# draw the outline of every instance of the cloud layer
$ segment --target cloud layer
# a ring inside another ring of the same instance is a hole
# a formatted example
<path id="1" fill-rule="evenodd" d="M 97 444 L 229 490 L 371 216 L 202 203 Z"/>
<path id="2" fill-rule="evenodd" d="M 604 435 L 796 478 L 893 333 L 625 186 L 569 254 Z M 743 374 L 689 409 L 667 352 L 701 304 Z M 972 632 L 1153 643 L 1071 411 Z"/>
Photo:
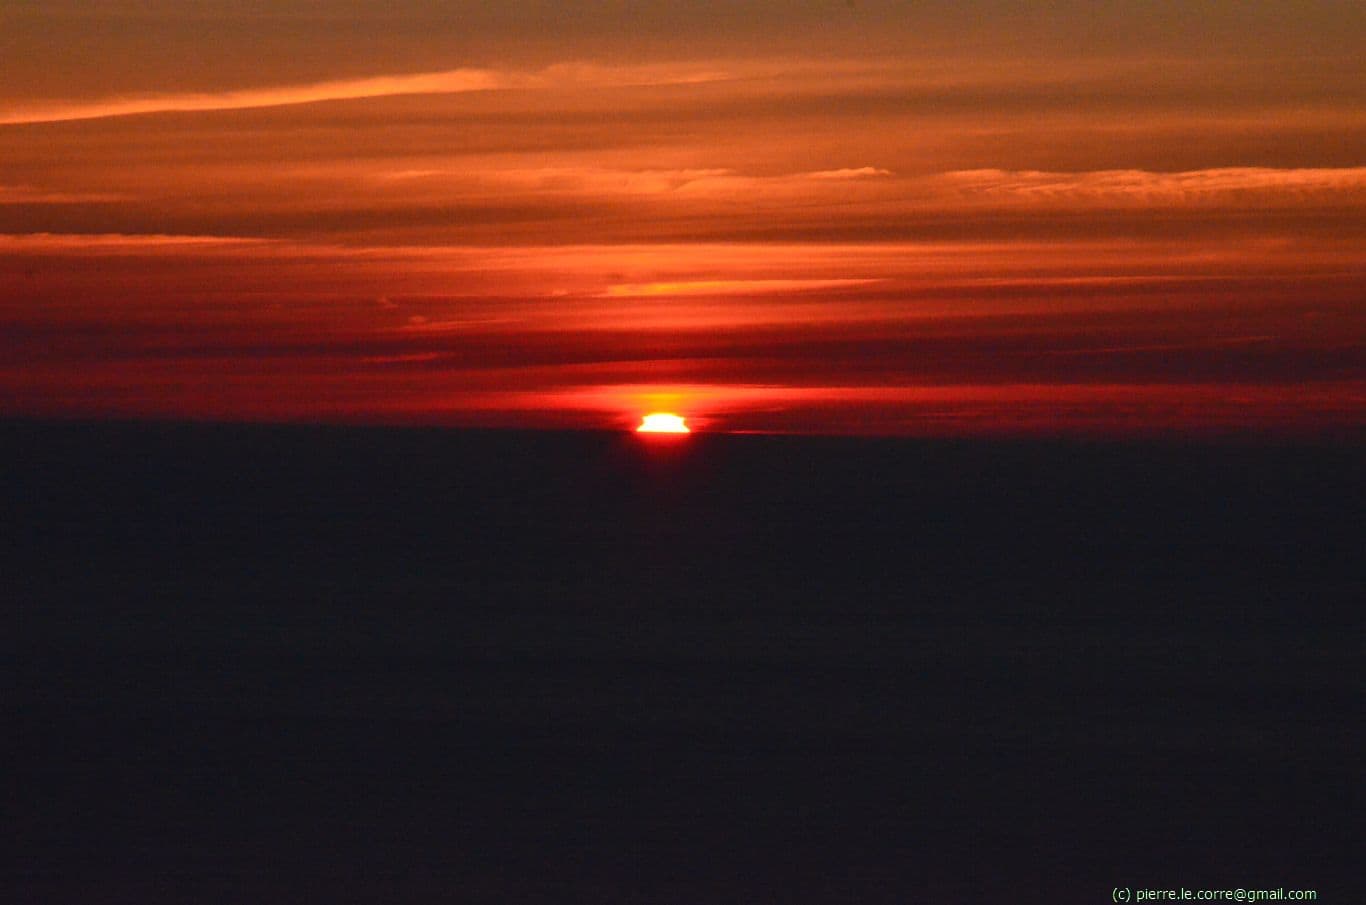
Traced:
<path id="1" fill-rule="evenodd" d="M 1116 7 L 1082 18 L 1110 37 L 1067 56 L 1054 53 L 1053 10 L 1025 20 L 1000 4 L 862 4 L 770 4 L 715 13 L 728 32 L 687 4 L 652 4 L 624 31 L 618 5 L 490 4 L 457 3 L 233 4 L 21 4 L 11 21 L 53 53 L 41 66 L 21 58 L 0 89 L 0 415 L 143 415 L 629 428 L 644 407 L 675 409 L 709 429 L 928 433 L 1219 430 L 1317 434 L 1366 430 L 1366 73 L 1326 7 L 1303 7 L 1282 35 L 1246 4 L 1217 4 L 1201 14 L 1232 48 L 1188 47 L 1190 17 L 1165 25 Z"/>

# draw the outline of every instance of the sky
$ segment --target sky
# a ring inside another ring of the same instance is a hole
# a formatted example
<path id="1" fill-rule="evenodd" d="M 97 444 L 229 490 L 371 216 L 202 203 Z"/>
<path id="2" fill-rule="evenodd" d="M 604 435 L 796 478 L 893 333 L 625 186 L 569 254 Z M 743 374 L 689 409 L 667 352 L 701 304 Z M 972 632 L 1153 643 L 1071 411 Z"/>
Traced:
<path id="1" fill-rule="evenodd" d="M 1366 432 L 1366 55 L 1366 5 L 1356 2 L 886 2 L 467 2 L 463 0 L 8 0 L 0 9 L 0 415 L 588 428 L 629 428 L 647 411 L 677 411 L 702 430 L 915 435 L 1233 433 L 1311 436 Z"/>

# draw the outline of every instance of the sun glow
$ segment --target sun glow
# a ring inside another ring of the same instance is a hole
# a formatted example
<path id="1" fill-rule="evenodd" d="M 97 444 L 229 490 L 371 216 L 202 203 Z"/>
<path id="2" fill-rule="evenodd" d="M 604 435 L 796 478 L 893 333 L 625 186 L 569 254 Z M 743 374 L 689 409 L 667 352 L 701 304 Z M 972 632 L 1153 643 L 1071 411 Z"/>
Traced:
<path id="1" fill-rule="evenodd" d="M 644 416 L 641 423 L 635 430 L 641 433 L 657 433 L 680 434 L 691 433 L 690 429 L 686 424 L 684 418 L 672 413 L 652 413 Z"/>

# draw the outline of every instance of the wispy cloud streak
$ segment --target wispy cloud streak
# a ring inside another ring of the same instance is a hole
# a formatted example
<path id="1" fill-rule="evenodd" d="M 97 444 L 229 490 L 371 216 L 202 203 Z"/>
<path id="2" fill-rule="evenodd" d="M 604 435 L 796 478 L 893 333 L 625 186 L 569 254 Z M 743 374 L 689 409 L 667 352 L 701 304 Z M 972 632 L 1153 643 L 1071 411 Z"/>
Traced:
<path id="1" fill-rule="evenodd" d="M 365 78 L 204 93 L 171 93 L 134 97 L 113 97 L 0 111 L 0 126 L 96 119 L 154 113 L 224 111 L 405 95 L 455 94 L 503 89 L 688 84 L 726 79 L 726 74 L 711 67 L 691 66 L 643 65 L 614 67 L 589 64 L 560 64 L 535 72 L 512 71 L 483 68 L 462 68 L 426 73 L 384 75 Z"/>
<path id="2" fill-rule="evenodd" d="M 947 172 L 938 181 L 965 194 L 1043 202 L 1086 202 L 1131 201 L 1149 204 L 1225 200 L 1231 195 L 1247 194 L 1292 196 L 1366 192 L 1366 167 L 1308 168 L 1225 167 L 1179 172 L 1155 172 L 1135 169 L 1076 172 L 1015 171 L 988 169 Z"/>

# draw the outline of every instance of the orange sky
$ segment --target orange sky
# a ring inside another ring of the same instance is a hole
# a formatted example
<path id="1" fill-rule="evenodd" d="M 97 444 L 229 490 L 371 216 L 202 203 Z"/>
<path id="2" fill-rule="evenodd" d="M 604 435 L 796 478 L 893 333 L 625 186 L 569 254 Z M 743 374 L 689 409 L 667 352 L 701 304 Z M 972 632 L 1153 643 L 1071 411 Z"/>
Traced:
<path id="1" fill-rule="evenodd" d="M 686 3 L 585 3 L 569 18 L 563 4 L 439 2 L 201 2 L 8 3 L 0 27 L 0 414 L 266 419 L 528 426 L 632 427 L 646 408 L 670 408 L 708 429 L 917 434 L 1210 432 L 1360 433 L 1366 417 L 1366 16 L 1356 3 L 1212 3 L 1178 18 L 1139 2 L 1097 13 L 1093 4 L 938 3 L 768 3 L 708 16 Z"/>

